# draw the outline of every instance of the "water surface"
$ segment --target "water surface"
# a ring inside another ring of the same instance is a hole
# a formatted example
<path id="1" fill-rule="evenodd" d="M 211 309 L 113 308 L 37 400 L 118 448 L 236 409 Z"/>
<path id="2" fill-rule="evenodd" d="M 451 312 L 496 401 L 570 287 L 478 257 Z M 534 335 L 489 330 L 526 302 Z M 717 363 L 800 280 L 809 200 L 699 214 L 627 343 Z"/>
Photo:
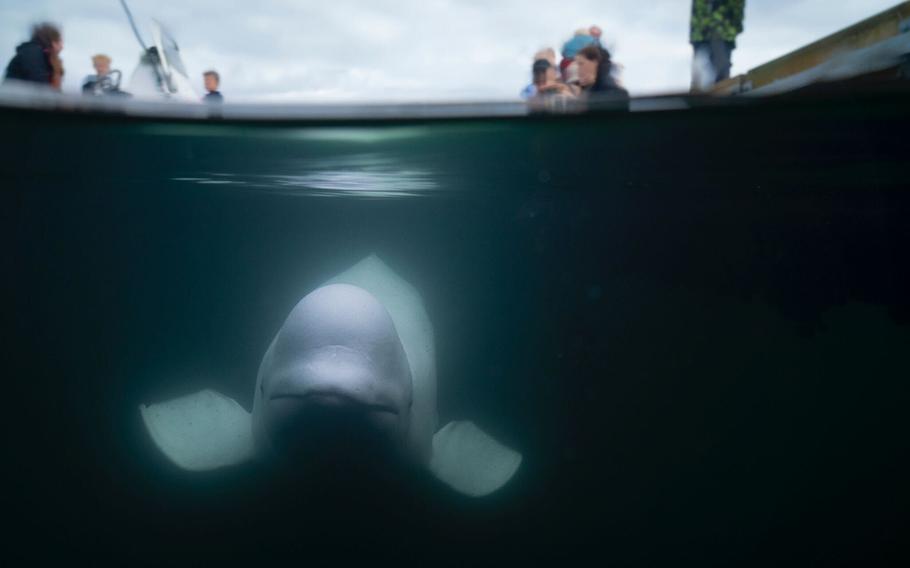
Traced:
<path id="1" fill-rule="evenodd" d="M 910 286 L 906 131 L 910 123 L 906 96 L 901 92 L 703 105 L 666 111 L 546 116 L 317 120 L 192 120 L 2 109 L 0 160 L 11 320 L 4 429 L 7 433 L 4 508 L 12 524 L 7 555 L 24 562 L 49 556 L 116 564 L 355 556 L 464 565 L 504 556 L 514 562 L 558 557 L 574 563 L 590 555 L 614 563 L 872 562 L 896 552 L 907 509 L 905 472 L 910 334 Z M 441 423 L 468 417 L 526 457 L 515 480 L 490 498 L 470 501 L 427 479 L 413 479 L 411 493 L 392 483 L 348 487 L 344 478 L 270 490 L 254 465 L 203 475 L 180 472 L 156 451 L 142 428 L 136 406 L 212 386 L 250 408 L 259 359 L 291 307 L 318 284 L 373 252 L 421 291 L 436 329 Z"/>

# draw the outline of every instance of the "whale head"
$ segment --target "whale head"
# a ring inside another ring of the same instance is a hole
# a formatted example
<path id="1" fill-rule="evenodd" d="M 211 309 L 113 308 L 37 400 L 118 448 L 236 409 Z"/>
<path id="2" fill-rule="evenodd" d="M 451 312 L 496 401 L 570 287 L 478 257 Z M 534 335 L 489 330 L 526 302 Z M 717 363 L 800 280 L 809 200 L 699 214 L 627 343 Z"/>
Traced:
<path id="1" fill-rule="evenodd" d="M 515 474 L 522 460 L 521 454 L 503 445 L 468 420 L 455 420 L 437 430 L 434 330 L 419 293 L 372 254 L 308 294 L 294 306 L 265 353 L 256 380 L 252 413 L 228 396 L 210 389 L 138 408 L 153 442 L 177 466 L 195 472 L 240 464 L 254 458 L 273 458 L 293 483 L 300 479 L 296 472 L 345 474 L 349 465 L 358 481 L 361 473 L 395 474 L 420 465 L 449 486 L 466 495 L 483 496 L 497 490 Z"/>
<path id="2" fill-rule="evenodd" d="M 347 284 L 328 284 L 308 294 L 292 309 L 261 362 L 254 396 L 253 429 L 256 445 L 265 451 L 284 456 L 302 453 L 308 459 L 313 455 L 362 454 L 380 448 L 404 453 L 407 447 L 412 401 L 412 379 L 407 357 L 391 316 L 373 295 L 361 288 Z"/>

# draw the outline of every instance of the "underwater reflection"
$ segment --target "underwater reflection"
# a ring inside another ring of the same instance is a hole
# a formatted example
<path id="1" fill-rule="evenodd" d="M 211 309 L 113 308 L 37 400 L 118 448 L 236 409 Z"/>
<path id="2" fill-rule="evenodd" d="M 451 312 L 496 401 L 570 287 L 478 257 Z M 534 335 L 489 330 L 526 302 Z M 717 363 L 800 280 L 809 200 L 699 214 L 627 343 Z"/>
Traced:
<path id="1" fill-rule="evenodd" d="M 211 173 L 206 177 L 176 177 L 171 180 L 202 185 L 234 185 L 281 194 L 320 197 L 405 198 L 418 197 L 438 189 L 439 185 L 428 170 L 405 166 L 387 157 L 375 154 L 362 154 L 328 159 L 298 161 L 292 166 L 275 168 L 275 172 L 289 169 L 288 173 L 248 174 Z"/>

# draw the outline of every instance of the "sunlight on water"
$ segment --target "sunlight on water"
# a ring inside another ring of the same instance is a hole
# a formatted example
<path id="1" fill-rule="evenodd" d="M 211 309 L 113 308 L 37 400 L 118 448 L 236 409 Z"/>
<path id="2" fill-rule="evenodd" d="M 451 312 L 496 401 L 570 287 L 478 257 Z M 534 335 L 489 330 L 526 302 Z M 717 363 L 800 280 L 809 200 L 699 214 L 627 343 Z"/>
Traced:
<path id="1" fill-rule="evenodd" d="M 254 128 L 247 126 L 230 126 L 214 124 L 151 124 L 140 127 L 143 134 L 155 136 L 182 137 L 251 138 L 277 139 L 365 144 L 374 144 L 398 141 L 411 141 L 431 136 L 430 128 L 422 127 L 396 126 L 385 126 L 365 128 L 326 127 L 292 129 L 272 128 Z"/>
<path id="2" fill-rule="evenodd" d="M 172 177 L 172 181 L 202 185 L 231 185 L 274 193 L 313 197 L 382 198 L 401 198 L 418 197 L 439 189 L 437 182 L 433 180 L 430 171 L 413 167 L 405 167 L 390 158 L 376 154 L 361 154 L 317 160 L 299 160 L 285 168 L 302 173 L 238 174 L 211 171 L 206 177 L 190 176 Z"/>
<path id="3" fill-rule="evenodd" d="M 351 197 L 382 197 L 386 198 L 417 197 L 422 193 L 434 189 L 437 185 L 428 179 L 426 173 L 415 171 L 385 172 L 373 171 L 351 171 L 330 170 L 295 176 L 271 176 L 274 184 L 279 187 L 298 190 L 310 190 L 309 194 L 322 197 L 340 196 Z"/>

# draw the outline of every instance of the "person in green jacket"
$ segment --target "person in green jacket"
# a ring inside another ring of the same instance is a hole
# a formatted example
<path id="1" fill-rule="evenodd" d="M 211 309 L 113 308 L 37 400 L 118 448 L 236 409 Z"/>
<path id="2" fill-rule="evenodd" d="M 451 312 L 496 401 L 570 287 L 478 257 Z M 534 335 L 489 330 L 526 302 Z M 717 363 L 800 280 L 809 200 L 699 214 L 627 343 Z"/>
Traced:
<path id="1" fill-rule="evenodd" d="M 706 90 L 716 83 L 729 77 L 732 52 L 736 45 L 736 38 L 743 30 L 745 0 L 693 0 L 690 27 L 690 42 L 694 48 L 692 83 L 692 90 Z"/>

